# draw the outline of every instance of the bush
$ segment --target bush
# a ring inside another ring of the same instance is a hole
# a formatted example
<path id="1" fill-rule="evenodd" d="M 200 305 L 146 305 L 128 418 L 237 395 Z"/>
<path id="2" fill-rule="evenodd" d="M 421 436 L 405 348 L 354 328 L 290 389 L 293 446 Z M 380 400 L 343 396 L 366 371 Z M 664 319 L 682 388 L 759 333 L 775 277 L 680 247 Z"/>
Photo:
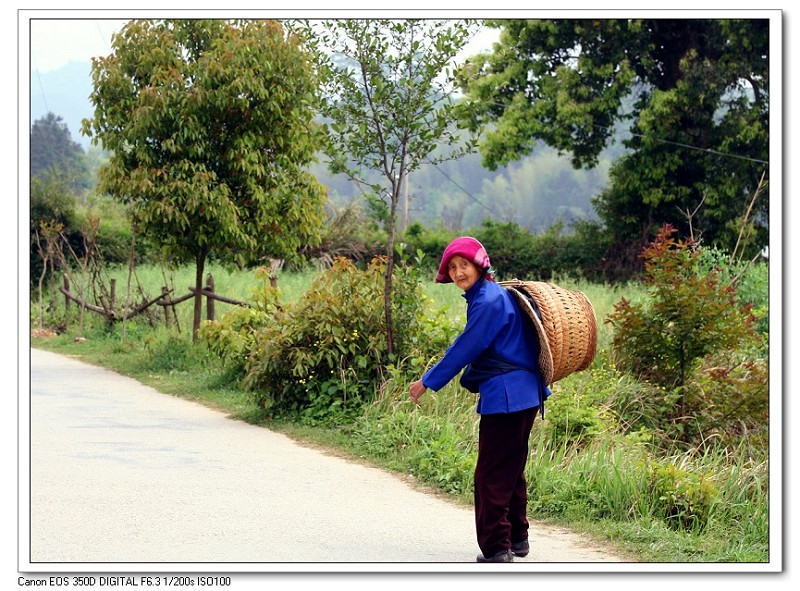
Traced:
<path id="1" fill-rule="evenodd" d="M 714 351 L 738 347 L 755 341 L 751 316 L 736 304 L 734 288 L 722 283 L 716 273 L 698 273 L 697 262 L 700 251 L 691 244 L 673 239 L 674 228 L 665 227 L 642 255 L 645 260 L 649 300 L 641 305 L 632 304 L 623 298 L 606 320 L 616 328 L 612 346 L 619 366 L 656 384 L 671 387 L 684 385 L 697 360 Z"/>
<path id="2" fill-rule="evenodd" d="M 729 285 L 735 286 L 737 302 L 742 306 L 746 306 L 754 315 L 756 328 L 760 334 L 767 336 L 769 328 L 769 268 L 767 263 L 736 260 L 729 254 L 715 247 L 701 249 L 698 261 L 700 274 L 715 273 L 719 278 L 720 282 Z"/>
<path id="3" fill-rule="evenodd" d="M 435 276 L 442 255 L 444 250 L 449 243 L 460 235 L 442 228 L 433 229 L 424 227 L 419 222 L 413 222 L 406 230 L 402 239 L 410 252 L 418 252 L 423 254 L 425 263 L 422 268 L 429 276 Z"/>
<path id="4" fill-rule="evenodd" d="M 552 445 L 572 446 L 593 440 L 607 433 L 614 433 L 617 429 L 617 421 L 609 402 L 614 399 L 619 380 L 614 371 L 598 368 L 590 371 L 572 374 L 551 387 L 552 394 L 545 404 L 546 431 Z"/>
<path id="5" fill-rule="evenodd" d="M 370 401 L 390 373 L 396 376 L 416 368 L 444 346 L 439 342 L 447 336 L 446 331 L 433 332 L 431 322 L 423 320 L 423 308 L 427 300 L 419 289 L 417 270 L 409 265 L 397 265 L 393 284 L 393 319 L 395 323 L 395 355 L 390 357 L 387 350 L 383 299 L 386 264 L 384 259 L 376 258 L 362 272 L 352 262 L 340 258 L 296 304 L 279 311 L 255 334 L 246 359 L 244 385 L 254 393 L 257 405 L 275 414 L 293 417 L 309 424 L 352 422 L 365 402 Z"/>
<path id="6" fill-rule="evenodd" d="M 503 278 L 550 281 L 557 276 L 570 275 L 578 277 L 599 277 L 604 245 L 607 240 L 597 227 L 588 223 L 577 224 L 575 233 L 565 234 L 563 224 L 559 223 L 553 225 L 544 233 L 534 236 L 516 224 L 486 221 L 480 229 L 475 230 L 474 235 L 486 247 L 494 267 Z"/>
<path id="7" fill-rule="evenodd" d="M 515 223 L 504 223 L 487 220 L 478 228 L 457 233 L 440 228 L 436 229 L 426 228 L 415 222 L 405 232 L 403 240 L 412 251 L 421 251 L 426 256 L 428 272 L 435 272 L 442 253 L 449 242 L 463 234 L 469 234 L 475 237 L 486 247 L 494 268 L 502 279 L 551 280 L 555 277 L 567 275 L 596 279 L 602 278 L 602 259 L 609 239 L 598 225 L 587 222 L 575 222 L 572 234 L 564 233 L 564 224 L 556 223 L 541 235 L 533 235 Z"/>
<path id="8" fill-rule="evenodd" d="M 661 513 L 660 517 L 666 521 L 672 528 L 690 531 L 704 528 L 708 524 L 708 520 L 719 492 L 706 474 L 696 474 L 678 467 L 671 463 L 655 463 L 651 464 L 649 473 L 650 477 L 649 486 L 652 497 L 652 506 Z"/>
<path id="9" fill-rule="evenodd" d="M 703 436 L 710 428 L 726 430 L 740 420 L 730 403 L 732 387 L 743 386 L 757 398 L 752 402 L 757 409 L 766 404 L 766 380 L 766 365 L 757 359 L 756 348 L 759 342 L 748 307 L 738 305 L 735 288 L 722 282 L 718 273 L 701 270 L 699 263 L 700 249 L 691 244 L 673 239 L 674 228 L 667 226 L 660 230 L 657 239 L 643 252 L 649 299 L 638 305 L 622 299 L 606 319 L 615 329 L 612 344 L 612 354 L 618 367 L 656 386 L 661 398 L 658 402 L 664 411 L 661 428 L 677 440 L 688 442 Z M 730 360 L 727 366 L 715 369 L 708 361 L 735 351 L 739 361 Z M 715 411 L 726 408 L 719 417 Z"/>
<path id="10" fill-rule="evenodd" d="M 693 418 L 684 422 L 682 438 L 688 441 L 706 441 L 713 438 L 723 445 L 736 445 L 745 435 L 757 447 L 767 450 L 769 437 L 769 370 L 767 360 L 761 357 L 753 350 L 719 350 L 705 358 L 682 390 L 685 407 L 685 415 Z"/>
<path id="11" fill-rule="evenodd" d="M 81 230 L 84 235 L 92 228 L 96 228 L 96 233 L 93 237 L 98 251 L 104 262 L 111 264 L 128 262 L 131 256 L 132 239 L 134 234 L 125 206 L 112 198 L 104 196 L 91 195 L 86 206 L 79 207 L 77 213 Z M 149 258 L 154 259 L 154 249 L 148 240 L 138 234 L 133 242 L 135 262 L 139 263 Z"/>
<path id="12" fill-rule="evenodd" d="M 272 323 L 280 308 L 278 300 L 278 291 L 269 284 L 270 272 L 266 267 L 261 267 L 256 270 L 257 285 L 250 297 L 254 303 L 252 307 L 237 307 L 223 315 L 220 320 L 206 321 L 201 324 L 199 337 L 220 360 L 231 375 L 243 378 L 248 357 L 257 345 L 257 335 Z"/>
<path id="13" fill-rule="evenodd" d="M 486 221 L 481 228 L 475 231 L 474 235 L 486 248 L 493 266 L 500 278 L 537 279 L 544 277 L 541 262 L 542 253 L 537 252 L 534 238 L 528 231 L 513 223 L 500 223 L 492 221 Z"/>

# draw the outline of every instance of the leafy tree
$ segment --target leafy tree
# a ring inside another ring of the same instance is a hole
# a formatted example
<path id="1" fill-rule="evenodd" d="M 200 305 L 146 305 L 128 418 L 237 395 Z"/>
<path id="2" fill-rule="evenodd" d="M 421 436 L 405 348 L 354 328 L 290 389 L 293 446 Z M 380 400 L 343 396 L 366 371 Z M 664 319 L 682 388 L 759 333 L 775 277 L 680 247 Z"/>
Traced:
<path id="1" fill-rule="evenodd" d="M 402 20 L 369 19 L 365 20 L 330 20 L 301 25 L 309 41 L 315 45 L 323 96 L 321 111 L 330 134 L 324 147 L 334 173 L 345 173 L 368 188 L 373 208 L 385 214 L 388 237 L 386 247 L 387 264 L 384 289 L 384 307 L 389 355 L 394 352 L 391 291 L 395 249 L 395 230 L 404 182 L 408 174 L 427 161 L 440 161 L 456 156 L 458 149 L 442 156 L 434 154 L 438 146 L 457 146 L 459 141 L 453 121 L 453 103 L 445 86 L 449 81 L 449 68 L 455 56 L 471 37 L 470 23 L 466 21 Z M 383 176 L 383 184 L 371 181 L 376 171 Z M 380 206 L 387 192 L 389 199 L 386 208 Z"/>
<path id="2" fill-rule="evenodd" d="M 486 166 L 496 167 L 533 151 L 540 140 L 570 155 L 574 167 L 594 167 L 601 151 L 624 124 L 628 126 L 627 152 L 610 168 L 610 186 L 596 198 L 595 206 L 608 231 L 616 238 L 609 258 L 627 266 L 638 265 L 638 253 L 663 223 L 671 223 L 684 235 L 732 250 L 746 209 L 762 174 L 768 171 L 769 67 L 769 21 L 692 19 L 670 20 L 572 20 L 489 21 L 489 26 L 504 29 L 492 54 L 472 57 L 460 72 L 460 81 L 471 101 L 462 115 L 474 130 L 493 123 L 483 137 L 482 152 Z M 748 249 L 755 253 L 766 244 L 768 199 L 760 199 L 752 216 L 760 226 Z"/>
<path id="3" fill-rule="evenodd" d="M 32 178 L 47 178 L 51 180 L 56 175 L 75 191 L 85 190 L 89 185 L 88 167 L 83 149 L 77 142 L 73 141 L 68 128 L 61 117 L 50 112 L 45 116 L 35 121 L 31 126 L 30 145 L 30 172 Z"/>
<path id="4" fill-rule="evenodd" d="M 201 289 L 205 262 L 212 252 L 222 260 L 246 264 L 262 257 L 290 258 L 302 244 L 314 241 L 321 222 L 324 191 L 307 171 L 319 142 L 312 107 L 316 84 L 310 59 L 298 40 L 275 21 L 172 20 L 158 21 L 131 21 L 112 39 L 113 54 L 92 61 L 94 119 L 84 120 L 84 132 L 112 153 L 100 174 L 100 188 L 130 205 L 134 227 L 148 235 L 175 261 L 194 261 L 196 267 L 194 333 L 196 338 L 202 311 Z"/>

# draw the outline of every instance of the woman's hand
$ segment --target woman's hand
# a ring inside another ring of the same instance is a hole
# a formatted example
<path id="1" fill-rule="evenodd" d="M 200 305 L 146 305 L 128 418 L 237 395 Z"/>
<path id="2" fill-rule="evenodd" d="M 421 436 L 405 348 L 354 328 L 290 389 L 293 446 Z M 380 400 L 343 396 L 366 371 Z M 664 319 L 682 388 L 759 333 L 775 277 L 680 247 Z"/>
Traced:
<path id="1" fill-rule="evenodd" d="M 422 395 L 427 389 L 423 384 L 421 379 L 414 382 L 410 385 L 409 392 L 411 400 L 415 404 L 419 404 L 419 399 Z"/>

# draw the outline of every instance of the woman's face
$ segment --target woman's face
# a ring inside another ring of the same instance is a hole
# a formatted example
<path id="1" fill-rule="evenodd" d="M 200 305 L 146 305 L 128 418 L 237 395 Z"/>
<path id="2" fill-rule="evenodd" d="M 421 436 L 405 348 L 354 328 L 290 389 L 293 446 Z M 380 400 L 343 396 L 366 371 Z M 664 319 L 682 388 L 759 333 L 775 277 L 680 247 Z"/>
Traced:
<path id="1" fill-rule="evenodd" d="M 454 283 L 465 292 L 471 288 L 480 277 L 480 270 L 476 264 L 469 260 L 459 255 L 455 255 L 450 260 L 448 264 L 448 272 L 449 276 Z"/>

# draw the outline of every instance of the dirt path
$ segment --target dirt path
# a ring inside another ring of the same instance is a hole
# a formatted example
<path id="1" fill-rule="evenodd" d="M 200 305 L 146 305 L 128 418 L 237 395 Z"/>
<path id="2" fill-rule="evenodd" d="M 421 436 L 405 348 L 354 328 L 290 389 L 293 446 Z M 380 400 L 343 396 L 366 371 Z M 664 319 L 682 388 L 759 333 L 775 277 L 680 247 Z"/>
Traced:
<path id="1" fill-rule="evenodd" d="M 31 353 L 30 440 L 30 492 L 21 491 L 20 500 L 30 499 L 29 524 L 20 523 L 21 532 L 29 531 L 29 556 L 20 551 L 21 571 L 34 572 L 75 564 L 98 572 L 120 570 L 174 571 L 177 565 L 191 564 L 193 570 L 212 572 L 328 571 L 340 568 L 413 572 L 423 562 L 428 570 L 455 571 L 503 568 L 561 571 L 566 563 L 602 563 L 618 571 L 623 558 L 587 543 L 569 531 L 533 524 L 530 533 L 532 552 L 512 565 L 475 565 L 476 546 L 472 511 L 416 489 L 396 476 L 305 447 L 280 434 L 228 418 L 201 405 L 166 395 L 116 373 L 35 348 Z"/>

